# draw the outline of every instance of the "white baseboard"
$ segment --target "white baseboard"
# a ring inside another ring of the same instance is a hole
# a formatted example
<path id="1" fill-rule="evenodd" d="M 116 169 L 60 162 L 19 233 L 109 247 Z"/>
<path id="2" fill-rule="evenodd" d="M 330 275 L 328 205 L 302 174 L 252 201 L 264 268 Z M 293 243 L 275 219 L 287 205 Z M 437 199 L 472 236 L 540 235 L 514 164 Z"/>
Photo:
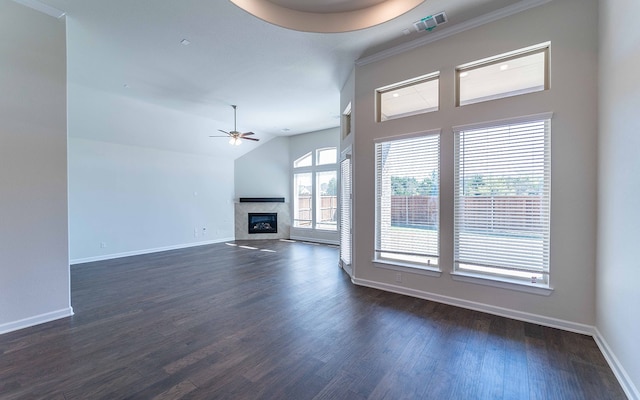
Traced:
<path id="1" fill-rule="evenodd" d="M 312 237 L 308 237 L 291 235 L 290 238 L 292 240 L 301 241 L 305 241 L 315 243 L 319 243 L 331 245 L 339 245 L 339 241 L 326 239 Z"/>
<path id="2" fill-rule="evenodd" d="M 610 347 L 596 326 L 595 330 L 594 339 L 599 348 L 615 375 L 618 381 L 622 387 L 627 397 L 631 400 L 640 400 L 640 392 L 634 384 L 624 368 L 622 366 Z"/>
<path id="3" fill-rule="evenodd" d="M 148 254 L 165 251 L 174 250 L 205 245 L 226 242 L 235 240 L 234 236 L 229 238 L 222 238 L 206 241 L 167 246 L 155 248 L 138 250 L 126 252 L 103 255 L 70 260 L 70 265 L 114 259 L 125 257 Z"/>
<path id="4" fill-rule="evenodd" d="M 353 272 L 353 266 L 350 264 L 345 264 L 341 259 L 338 264 L 339 264 L 339 267 L 343 269 L 349 276 L 352 280 L 354 279 Z"/>
<path id="5" fill-rule="evenodd" d="M 506 308 L 450 297 L 389 284 L 355 278 L 351 280 L 354 284 L 378 289 L 424 299 L 491 314 L 559 329 L 592 336 L 595 334 L 595 328 L 589 325 L 572 322 Z"/>
<path id="6" fill-rule="evenodd" d="M 0 334 L 11 332 L 52 321 L 74 315 L 72 307 L 69 307 L 64 309 L 58 310 L 11 322 L 2 324 L 0 326 Z"/>

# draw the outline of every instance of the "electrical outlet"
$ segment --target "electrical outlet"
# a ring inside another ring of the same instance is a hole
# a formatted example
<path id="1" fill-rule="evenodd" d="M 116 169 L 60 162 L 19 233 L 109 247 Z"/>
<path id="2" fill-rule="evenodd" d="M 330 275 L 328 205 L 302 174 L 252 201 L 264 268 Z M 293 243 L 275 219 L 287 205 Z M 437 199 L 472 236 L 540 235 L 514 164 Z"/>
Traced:
<path id="1" fill-rule="evenodd" d="M 100 242 L 100 248 L 106 248 L 107 246 L 106 242 Z"/>
<path id="2" fill-rule="evenodd" d="M 194 228 L 193 232 L 194 238 L 197 238 L 198 236 L 198 228 L 196 228 L 198 227 Z"/>
<path id="3" fill-rule="evenodd" d="M 402 281 L 402 274 L 399 272 L 397 272 L 395 277 L 395 281 L 398 283 L 401 283 Z"/>

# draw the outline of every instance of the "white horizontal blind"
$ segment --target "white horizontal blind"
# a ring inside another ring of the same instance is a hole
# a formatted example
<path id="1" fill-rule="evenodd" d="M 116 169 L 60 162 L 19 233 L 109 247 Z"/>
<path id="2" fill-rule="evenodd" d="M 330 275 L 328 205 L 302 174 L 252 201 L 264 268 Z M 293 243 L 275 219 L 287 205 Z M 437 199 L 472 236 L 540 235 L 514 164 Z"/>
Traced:
<path id="1" fill-rule="evenodd" d="M 351 158 L 346 158 L 341 163 L 341 182 L 340 205 L 340 256 L 344 265 L 351 265 Z"/>
<path id="2" fill-rule="evenodd" d="M 376 258 L 394 260 L 409 263 L 437 265 L 439 250 L 439 148 L 440 138 L 438 133 L 419 137 L 386 141 L 376 144 Z"/>
<path id="3" fill-rule="evenodd" d="M 456 270 L 498 275 L 546 283 L 549 269 L 550 217 L 550 119 L 537 121 L 469 130 L 457 131 L 455 137 L 455 187 L 454 258 Z"/>

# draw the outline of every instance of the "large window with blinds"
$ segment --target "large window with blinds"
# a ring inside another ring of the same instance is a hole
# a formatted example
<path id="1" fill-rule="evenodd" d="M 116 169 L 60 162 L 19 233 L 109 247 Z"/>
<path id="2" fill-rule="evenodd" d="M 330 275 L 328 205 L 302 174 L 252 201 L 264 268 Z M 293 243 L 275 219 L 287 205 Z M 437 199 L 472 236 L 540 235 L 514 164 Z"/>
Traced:
<path id="1" fill-rule="evenodd" d="M 439 161 L 440 131 L 423 134 L 419 136 L 380 141 L 376 145 L 376 230 L 375 257 L 376 261 L 388 262 L 411 266 L 437 268 L 439 255 Z"/>
<path id="2" fill-rule="evenodd" d="M 351 179 L 351 159 L 349 155 L 340 162 L 341 185 L 340 196 L 340 256 L 343 266 L 347 266 L 351 265 L 351 204 L 352 200 Z"/>
<path id="3" fill-rule="evenodd" d="M 455 137 L 454 208 L 454 268 L 457 273 L 522 280 L 541 285 L 548 285 L 550 233 L 550 179 L 551 175 L 550 130 L 550 114 L 512 121 L 506 124 L 454 128 Z"/>

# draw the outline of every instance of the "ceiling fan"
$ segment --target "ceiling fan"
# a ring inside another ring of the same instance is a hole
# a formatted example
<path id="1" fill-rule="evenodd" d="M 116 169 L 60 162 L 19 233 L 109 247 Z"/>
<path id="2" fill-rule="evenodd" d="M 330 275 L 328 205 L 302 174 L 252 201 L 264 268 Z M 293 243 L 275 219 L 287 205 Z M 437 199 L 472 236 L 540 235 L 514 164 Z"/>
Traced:
<path id="1" fill-rule="evenodd" d="M 239 145 L 242 143 L 240 139 L 244 139 L 254 141 L 258 141 L 260 139 L 248 137 L 255 134 L 252 132 L 240 133 L 242 132 L 237 131 L 236 123 L 236 119 L 237 105 L 232 105 L 234 112 L 234 129 L 229 132 L 222 130 L 218 130 L 221 132 L 226 134 L 226 136 L 218 135 L 214 135 L 209 137 L 225 137 L 229 138 L 229 144 L 235 145 Z"/>

